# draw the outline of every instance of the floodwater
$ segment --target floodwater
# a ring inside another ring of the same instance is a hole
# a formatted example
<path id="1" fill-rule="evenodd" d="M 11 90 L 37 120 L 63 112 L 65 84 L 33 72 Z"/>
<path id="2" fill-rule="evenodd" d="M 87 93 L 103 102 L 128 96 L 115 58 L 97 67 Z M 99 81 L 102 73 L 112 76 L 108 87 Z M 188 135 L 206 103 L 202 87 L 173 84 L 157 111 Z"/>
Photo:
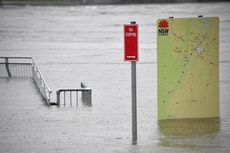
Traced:
<path id="1" fill-rule="evenodd" d="M 54 106 L 48 107 L 42 99 L 31 78 L 0 78 L 0 152 L 15 153 L 21 152 L 25 153 L 40 152 L 78 152 L 82 153 L 95 152 L 109 152 L 113 153 L 124 152 L 136 153 L 163 152 L 182 152 L 193 153 L 230 152 L 229 142 L 230 138 L 230 96 L 228 92 L 230 85 L 230 15 L 230 3 L 185 3 L 187 4 L 141 5 L 71 6 L 5 6 L 0 8 L 0 56 L 33 56 L 38 63 L 46 80 L 53 92 L 52 98 L 55 102 L 55 93 L 58 88 L 73 88 L 80 87 L 81 80 L 93 89 L 93 96 L 92 107 L 64 107 L 58 108 Z M 199 15 L 210 16 L 220 16 L 220 109 L 221 115 L 220 119 L 188 120 L 157 122 L 157 105 L 156 42 L 156 22 L 158 18 L 166 18 L 170 16 L 179 17 L 195 17 Z M 140 46 L 140 61 L 137 65 L 138 111 L 138 145 L 132 145 L 131 126 L 131 106 L 130 63 L 123 62 L 123 24 L 134 20 L 139 24 Z"/>

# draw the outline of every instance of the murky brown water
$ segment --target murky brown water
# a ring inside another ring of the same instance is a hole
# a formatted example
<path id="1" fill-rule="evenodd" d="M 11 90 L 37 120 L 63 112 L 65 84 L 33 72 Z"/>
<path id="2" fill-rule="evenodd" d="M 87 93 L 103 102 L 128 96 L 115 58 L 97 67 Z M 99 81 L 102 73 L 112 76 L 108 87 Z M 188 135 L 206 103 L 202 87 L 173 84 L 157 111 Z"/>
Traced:
<path id="1" fill-rule="evenodd" d="M 230 130 L 230 111 L 228 90 L 230 86 L 230 56 L 229 52 L 230 24 L 230 3 L 187 3 L 185 4 L 145 5 L 105 6 L 76 6 L 56 7 L 8 6 L 0 8 L 0 56 L 32 56 L 37 60 L 43 74 L 54 93 L 52 98 L 55 99 L 55 91 L 62 87 L 78 87 L 81 81 L 86 82 L 93 90 L 93 107 L 79 108 L 65 108 L 47 107 L 41 98 L 31 78 L 14 78 L 10 79 L 0 78 L 0 152 L 120 152 L 165 152 L 208 152 L 229 152 Z M 208 16 L 220 16 L 220 87 L 221 115 L 220 119 L 165 121 L 157 122 L 156 73 L 156 19 L 172 16 L 177 17 L 193 17 L 201 14 Z M 130 64 L 123 62 L 123 24 L 133 20 L 137 20 L 140 30 L 140 61 L 137 66 L 138 100 L 138 146 L 131 145 L 131 114 L 130 81 Z"/>

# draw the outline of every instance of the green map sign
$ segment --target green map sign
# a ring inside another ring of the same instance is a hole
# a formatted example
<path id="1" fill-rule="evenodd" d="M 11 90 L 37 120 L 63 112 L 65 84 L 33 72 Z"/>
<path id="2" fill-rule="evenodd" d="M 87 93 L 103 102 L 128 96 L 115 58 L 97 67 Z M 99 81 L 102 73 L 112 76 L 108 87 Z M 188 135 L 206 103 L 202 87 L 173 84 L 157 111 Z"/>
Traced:
<path id="1" fill-rule="evenodd" d="M 177 18 L 159 19 L 157 22 L 157 48 L 158 70 L 158 120 L 188 118 L 200 118 L 219 117 L 219 17 L 202 17 L 200 18 Z"/>

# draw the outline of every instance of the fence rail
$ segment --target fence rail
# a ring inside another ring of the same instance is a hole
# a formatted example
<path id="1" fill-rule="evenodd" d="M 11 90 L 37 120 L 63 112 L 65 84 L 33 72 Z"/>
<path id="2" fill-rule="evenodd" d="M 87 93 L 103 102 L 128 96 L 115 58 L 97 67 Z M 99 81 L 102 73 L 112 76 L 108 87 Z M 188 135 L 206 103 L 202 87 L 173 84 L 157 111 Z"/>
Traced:
<path id="1" fill-rule="evenodd" d="M 79 106 L 79 99 L 81 99 L 83 106 L 92 106 L 92 102 L 91 104 L 92 98 L 92 90 L 91 88 L 87 88 L 87 87 L 83 82 L 81 84 L 81 88 L 71 89 L 60 89 L 56 92 L 57 98 L 57 105 L 60 107 L 62 103 L 65 106 L 70 105 L 68 106 L 72 106 L 74 105 Z M 81 92 L 81 95 L 78 93 Z"/>
<path id="2" fill-rule="evenodd" d="M 23 76 L 32 77 L 39 91 L 42 96 L 46 101 L 48 105 L 56 105 L 60 106 L 61 104 L 61 96 L 63 100 L 63 104 L 65 107 L 68 103 L 71 107 L 75 104 L 77 106 L 79 105 L 79 101 L 81 100 L 83 105 L 86 106 L 91 106 L 92 104 L 92 89 L 87 87 L 82 81 L 81 84 L 81 88 L 69 89 L 60 89 L 56 92 L 57 98 L 57 102 L 51 102 L 51 94 L 52 92 L 50 88 L 44 78 L 44 77 L 41 72 L 38 65 L 35 60 L 31 57 L 4 57 L 0 56 L 0 77 L 19 77 Z M 81 94 L 78 93 L 81 92 Z"/>
<path id="3" fill-rule="evenodd" d="M 27 76 L 32 77 L 42 96 L 47 102 L 50 105 L 51 102 L 50 95 L 52 92 L 46 82 L 37 64 L 33 58 L 31 57 L 0 57 L 1 62 L 0 65 L 0 72 L 1 72 L 0 76 L 3 77 L 18 77 Z"/>
<path id="4" fill-rule="evenodd" d="M 0 77 L 31 77 L 32 72 L 31 65 L 32 64 L 31 57 L 23 57 L 25 58 L 19 57 L 0 57 Z"/>
<path id="5" fill-rule="evenodd" d="M 50 106 L 51 102 L 51 94 L 52 92 L 45 80 L 37 64 L 32 57 L 33 64 L 32 62 L 32 75 L 35 82 L 40 92 L 43 97 L 47 102 Z"/>

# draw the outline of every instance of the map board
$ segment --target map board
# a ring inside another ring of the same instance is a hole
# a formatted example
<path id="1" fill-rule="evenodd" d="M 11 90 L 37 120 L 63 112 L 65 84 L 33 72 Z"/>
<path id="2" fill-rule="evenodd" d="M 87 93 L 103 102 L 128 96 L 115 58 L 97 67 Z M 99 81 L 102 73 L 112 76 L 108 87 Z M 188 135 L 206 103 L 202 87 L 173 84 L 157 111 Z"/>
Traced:
<path id="1" fill-rule="evenodd" d="M 219 117 L 219 17 L 198 17 L 196 18 L 177 18 L 159 19 L 157 22 L 157 42 L 158 82 L 158 120 L 190 118 L 200 118 Z"/>

